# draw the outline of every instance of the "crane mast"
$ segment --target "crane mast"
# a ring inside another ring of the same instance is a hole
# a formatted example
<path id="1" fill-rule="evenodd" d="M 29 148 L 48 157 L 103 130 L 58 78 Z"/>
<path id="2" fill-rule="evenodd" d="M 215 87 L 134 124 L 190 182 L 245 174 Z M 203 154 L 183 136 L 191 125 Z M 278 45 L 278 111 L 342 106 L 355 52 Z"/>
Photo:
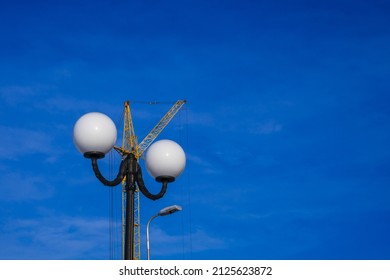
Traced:
<path id="1" fill-rule="evenodd" d="M 114 145 L 114 149 L 121 155 L 122 161 L 128 154 L 132 153 L 138 161 L 146 150 L 153 142 L 169 123 L 186 102 L 186 100 L 178 100 L 162 118 L 157 124 L 139 144 L 134 129 L 130 108 L 130 101 L 124 102 L 124 128 L 121 148 Z M 133 255 L 134 260 L 140 260 L 140 192 L 138 186 L 136 186 L 133 198 L 134 199 L 133 203 L 134 227 L 134 238 Z M 125 222 L 126 212 L 126 191 L 125 187 L 126 183 L 126 178 L 124 178 L 122 182 L 122 241 L 123 255 L 124 253 Z"/>
<path id="2" fill-rule="evenodd" d="M 135 150 L 137 146 L 137 136 L 135 135 L 133 123 L 130 108 L 130 102 L 126 101 L 124 104 L 124 127 L 121 147 L 114 147 L 121 155 L 123 160 L 126 156 L 128 154 Z M 133 197 L 133 201 L 134 229 L 133 227 L 134 235 L 134 239 L 133 254 L 134 260 L 140 260 L 140 194 L 137 184 L 136 186 Z M 126 223 L 125 225 L 126 209 L 126 177 L 122 181 L 122 244 L 124 244 L 125 237 L 125 231 Z M 122 253 L 124 257 L 124 245 L 122 247 Z"/>

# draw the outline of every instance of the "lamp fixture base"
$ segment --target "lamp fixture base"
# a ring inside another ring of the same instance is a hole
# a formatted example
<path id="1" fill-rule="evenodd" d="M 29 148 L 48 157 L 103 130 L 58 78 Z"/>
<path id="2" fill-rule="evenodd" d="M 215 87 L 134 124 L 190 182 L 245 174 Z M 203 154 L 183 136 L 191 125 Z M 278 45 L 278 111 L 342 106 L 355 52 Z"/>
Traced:
<path id="1" fill-rule="evenodd" d="M 84 153 L 84 157 L 86 158 L 93 159 L 91 158 L 100 159 L 105 157 L 105 154 L 102 152 L 96 151 L 92 151 Z"/>
<path id="2" fill-rule="evenodd" d="M 154 179 L 158 182 L 161 182 L 170 183 L 175 181 L 175 177 L 169 176 L 159 176 Z"/>

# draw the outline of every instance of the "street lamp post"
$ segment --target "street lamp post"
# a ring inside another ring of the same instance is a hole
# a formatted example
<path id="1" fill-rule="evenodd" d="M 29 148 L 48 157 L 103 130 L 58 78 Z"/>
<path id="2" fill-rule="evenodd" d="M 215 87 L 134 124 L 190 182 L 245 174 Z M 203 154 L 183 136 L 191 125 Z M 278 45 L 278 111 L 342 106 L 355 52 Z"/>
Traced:
<path id="1" fill-rule="evenodd" d="M 150 218 L 147 224 L 146 231 L 147 250 L 147 256 L 149 261 L 150 259 L 150 240 L 149 229 L 151 221 L 155 218 L 159 216 L 164 216 L 169 215 L 182 210 L 182 207 L 177 205 L 173 205 L 162 209 L 155 215 Z"/>
<path id="2" fill-rule="evenodd" d="M 176 177 L 180 175 L 184 169 L 186 158 L 183 149 L 176 143 L 170 140 L 161 140 L 156 142 L 149 147 L 146 156 L 146 166 L 150 175 L 154 177 L 156 181 L 162 184 L 160 192 L 156 194 L 151 194 L 146 187 L 142 175 L 142 171 L 137 159 L 133 153 L 127 154 L 121 161 L 118 173 L 115 179 L 111 180 L 107 180 L 101 173 L 98 166 L 98 160 L 104 157 L 113 147 L 116 141 L 117 131 L 114 123 L 109 117 L 101 113 L 94 112 L 86 114 L 79 119 L 74 126 L 73 135 L 74 144 L 82 154 L 92 162 L 92 168 L 97 179 L 105 185 L 110 187 L 117 186 L 125 179 L 126 205 L 124 260 L 130 260 L 134 259 L 133 245 L 134 241 L 134 211 L 133 207 L 134 197 L 134 192 L 137 186 L 142 193 L 148 198 L 154 200 L 160 199 L 166 192 L 168 184 L 174 181 Z"/>

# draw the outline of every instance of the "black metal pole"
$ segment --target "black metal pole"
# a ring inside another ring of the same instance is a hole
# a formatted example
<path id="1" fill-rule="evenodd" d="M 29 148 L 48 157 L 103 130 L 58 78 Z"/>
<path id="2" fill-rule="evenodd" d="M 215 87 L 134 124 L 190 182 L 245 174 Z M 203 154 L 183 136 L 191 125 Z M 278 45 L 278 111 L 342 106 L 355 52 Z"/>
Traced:
<path id="1" fill-rule="evenodd" d="M 134 198 L 134 194 L 136 187 L 136 183 L 135 179 L 137 174 L 137 160 L 133 154 L 129 154 L 125 159 L 127 161 L 126 180 L 126 185 L 125 187 L 126 195 L 125 232 L 124 260 L 133 260 L 134 258 Z"/>
<path id="2" fill-rule="evenodd" d="M 134 241 L 134 188 L 130 188 L 126 190 L 126 203 L 125 234 L 125 241 L 124 256 L 124 260 L 133 260 L 134 258 L 134 251 L 133 247 Z"/>

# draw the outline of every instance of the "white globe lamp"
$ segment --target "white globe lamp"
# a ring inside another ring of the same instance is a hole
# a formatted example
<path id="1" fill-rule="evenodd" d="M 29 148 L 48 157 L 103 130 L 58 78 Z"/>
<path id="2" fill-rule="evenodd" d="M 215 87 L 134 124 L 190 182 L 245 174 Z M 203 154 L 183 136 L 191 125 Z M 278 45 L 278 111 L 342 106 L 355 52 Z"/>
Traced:
<path id="1" fill-rule="evenodd" d="M 186 157 L 184 151 L 180 145 L 175 142 L 171 140 L 160 140 L 151 145 L 148 150 L 145 158 L 147 171 L 153 177 L 159 182 L 166 181 L 171 182 L 182 173 L 185 167 L 186 161 Z"/>
<path id="2" fill-rule="evenodd" d="M 85 157 L 90 158 L 94 157 L 98 158 L 102 158 L 112 149 L 115 144 L 117 135 L 116 127 L 114 123 L 107 115 L 97 112 L 91 112 L 93 113 L 88 113 L 79 118 L 74 127 L 73 132 L 73 139 L 74 143 L 77 148 Z"/>

